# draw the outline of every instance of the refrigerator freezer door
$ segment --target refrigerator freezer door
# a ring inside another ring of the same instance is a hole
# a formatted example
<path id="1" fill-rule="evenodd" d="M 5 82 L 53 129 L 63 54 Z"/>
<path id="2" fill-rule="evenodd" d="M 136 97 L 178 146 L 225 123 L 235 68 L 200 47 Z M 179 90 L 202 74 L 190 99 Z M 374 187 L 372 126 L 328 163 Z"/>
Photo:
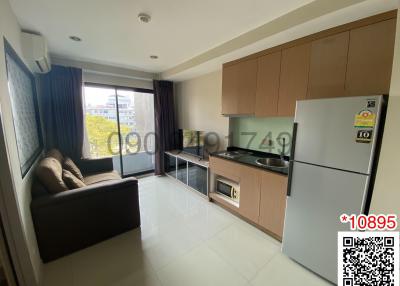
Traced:
<path id="1" fill-rule="evenodd" d="M 319 165 L 366 174 L 370 174 L 372 165 L 372 157 L 374 152 L 377 133 L 377 127 L 380 115 L 382 96 L 376 96 L 366 97 L 354 97 L 298 101 L 297 103 L 295 120 L 298 124 L 294 160 Z M 363 128 L 355 127 L 356 120 L 355 119 L 356 115 L 365 110 L 369 110 L 376 117 L 375 122 L 375 126 L 371 128 L 367 127 Z M 356 142 L 357 134 L 361 130 L 372 130 L 372 140 L 368 143 L 360 143 Z"/>
<path id="2" fill-rule="evenodd" d="M 349 214 L 360 214 L 363 207 L 369 176 L 347 172 L 295 162 L 293 170 L 291 195 L 287 197 L 287 203 L 284 227 L 282 250 L 285 254 L 306 267 L 332 282 L 337 283 L 337 231 L 349 231 L 349 225 L 340 223 L 339 216 L 344 213 Z"/>

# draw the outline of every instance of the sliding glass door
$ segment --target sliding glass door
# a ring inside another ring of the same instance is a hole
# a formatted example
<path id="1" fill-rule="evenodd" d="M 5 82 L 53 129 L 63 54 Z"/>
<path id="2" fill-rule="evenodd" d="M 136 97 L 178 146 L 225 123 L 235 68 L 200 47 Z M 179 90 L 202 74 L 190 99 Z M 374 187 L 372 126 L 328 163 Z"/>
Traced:
<path id="1" fill-rule="evenodd" d="M 154 152 L 155 148 L 154 125 L 154 97 L 151 90 L 147 90 L 90 84 L 86 83 L 84 89 L 86 133 L 87 135 L 87 144 L 88 155 L 92 158 L 96 158 L 113 157 L 114 169 L 118 170 L 123 176 L 127 176 L 147 172 L 154 170 Z"/>
<path id="2" fill-rule="evenodd" d="M 153 94 L 129 90 L 117 89 L 119 112 L 120 131 L 122 136 L 122 162 L 124 174 L 134 174 L 144 172 L 150 170 L 154 170 L 154 144 L 154 99 Z"/>

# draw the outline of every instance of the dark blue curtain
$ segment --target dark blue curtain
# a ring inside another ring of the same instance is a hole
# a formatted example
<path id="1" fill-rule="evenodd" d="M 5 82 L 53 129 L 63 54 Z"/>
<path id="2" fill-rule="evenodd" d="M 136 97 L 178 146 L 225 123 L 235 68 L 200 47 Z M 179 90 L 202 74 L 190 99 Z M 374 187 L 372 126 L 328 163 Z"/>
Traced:
<path id="1" fill-rule="evenodd" d="M 178 140 L 177 136 L 178 134 L 175 120 L 174 101 L 173 82 L 154 80 L 154 103 L 156 144 L 155 159 L 155 175 L 164 175 L 164 151 L 172 150 L 178 148 Z"/>
<path id="2" fill-rule="evenodd" d="M 82 156 L 82 152 L 84 136 L 84 119 L 82 93 L 82 70 L 77 68 L 58 66 L 53 65 L 52 70 L 48 73 L 39 77 L 39 89 L 41 105 L 43 115 L 44 139 L 45 146 L 47 150 L 54 148 L 59 149 L 63 154 L 75 159 L 80 159 Z"/>

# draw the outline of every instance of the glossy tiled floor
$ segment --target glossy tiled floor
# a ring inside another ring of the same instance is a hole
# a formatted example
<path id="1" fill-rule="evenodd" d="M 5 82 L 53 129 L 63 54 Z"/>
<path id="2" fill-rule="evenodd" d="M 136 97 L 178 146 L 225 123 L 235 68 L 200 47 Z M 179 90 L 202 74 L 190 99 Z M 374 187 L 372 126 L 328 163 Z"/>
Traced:
<path id="1" fill-rule="evenodd" d="M 44 286 L 51 286 L 162 286 L 228 286 L 309 285 L 330 285 L 318 277 L 292 261 L 280 253 L 280 243 L 222 209 L 188 190 L 182 185 L 166 177 L 148 177 L 140 180 L 140 196 L 142 227 L 48 264 L 44 265 Z"/>

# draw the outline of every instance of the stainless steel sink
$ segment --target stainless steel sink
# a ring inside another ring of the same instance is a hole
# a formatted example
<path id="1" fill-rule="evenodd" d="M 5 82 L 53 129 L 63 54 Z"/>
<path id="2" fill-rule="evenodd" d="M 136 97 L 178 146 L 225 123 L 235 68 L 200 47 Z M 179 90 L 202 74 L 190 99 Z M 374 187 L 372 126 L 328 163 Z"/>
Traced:
<path id="1" fill-rule="evenodd" d="M 266 167 L 282 168 L 286 168 L 289 166 L 289 162 L 278 158 L 261 158 L 256 160 L 256 163 L 259 165 Z"/>

